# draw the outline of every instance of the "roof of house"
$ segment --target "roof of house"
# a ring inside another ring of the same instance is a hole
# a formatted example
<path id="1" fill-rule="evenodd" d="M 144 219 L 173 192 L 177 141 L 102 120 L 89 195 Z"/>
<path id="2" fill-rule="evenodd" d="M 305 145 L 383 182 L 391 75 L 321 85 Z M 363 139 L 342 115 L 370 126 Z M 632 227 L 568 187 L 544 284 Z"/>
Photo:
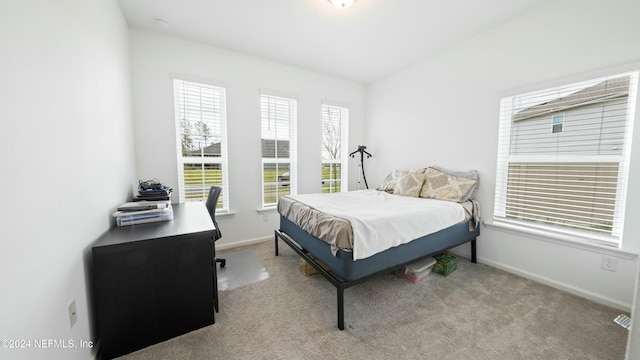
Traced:
<path id="1" fill-rule="evenodd" d="M 221 143 L 219 142 L 215 142 L 207 146 L 202 149 L 203 153 L 207 155 L 208 156 L 220 156 L 221 154 Z M 200 156 L 201 154 L 201 149 L 195 149 L 189 152 L 188 151 L 188 156 Z"/>
<path id="2" fill-rule="evenodd" d="M 526 108 L 516 113 L 513 117 L 513 121 L 520 121 L 543 115 L 557 112 L 586 105 L 608 101 L 614 99 L 628 96 L 629 90 L 630 76 L 626 76 L 610 79 L 601 82 L 566 96 L 557 98 L 549 101 Z"/>

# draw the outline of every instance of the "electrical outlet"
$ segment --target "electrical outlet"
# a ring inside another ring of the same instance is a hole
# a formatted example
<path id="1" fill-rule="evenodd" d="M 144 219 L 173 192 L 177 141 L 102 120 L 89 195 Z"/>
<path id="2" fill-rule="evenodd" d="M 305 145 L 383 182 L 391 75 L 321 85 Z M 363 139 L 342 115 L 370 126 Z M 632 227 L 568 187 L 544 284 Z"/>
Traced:
<path id="1" fill-rule="evenodd" d="M 77 321 L 77 316 L 76 303 L 75 298 L 68 307 L 68 311 L 70 324 L 71 329 L 74 326 Z"/>
<path id="2" fill-rule="evenodd" d="M 265 212 L 265 214 L 263 214 L 263 221 L 266 222 L 268 221 L 268 216 Z"/>
<path id="3" fill-rule="evenodd" d="M 614 272 L 618 269 L 617 268 L 618 259 L 614 257 L 603 255 L 602 259 L 601 268 L 607 270 Z"/>

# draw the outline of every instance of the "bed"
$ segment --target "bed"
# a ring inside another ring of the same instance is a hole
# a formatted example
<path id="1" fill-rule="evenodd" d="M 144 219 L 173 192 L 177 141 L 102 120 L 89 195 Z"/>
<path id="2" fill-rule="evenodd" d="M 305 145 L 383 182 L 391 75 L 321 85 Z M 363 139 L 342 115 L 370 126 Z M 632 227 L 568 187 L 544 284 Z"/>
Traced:
<path id="1" fill-rule="evenodd" d="M 352 191 L 344 193 L 295 195 L 282 197 L 278 203 L 280 226 L 275 232 L 275 255 L 278 256 L 278 242 L 283 241 L 337 288 L 337 320 L 339 329 L 344 330 L 344 290 L 374 277 L 394 271 L 414 262 L 468 242 L 471 247 L 471 262 L 476 263 L 476 239 L 479 234 L 479 205 L 473 198 L 478 187 L 479 181 L 477 171 L 457 172 L 434 166 L 422 169 L 398 170 L 390 173 L 378 189 Z"/>

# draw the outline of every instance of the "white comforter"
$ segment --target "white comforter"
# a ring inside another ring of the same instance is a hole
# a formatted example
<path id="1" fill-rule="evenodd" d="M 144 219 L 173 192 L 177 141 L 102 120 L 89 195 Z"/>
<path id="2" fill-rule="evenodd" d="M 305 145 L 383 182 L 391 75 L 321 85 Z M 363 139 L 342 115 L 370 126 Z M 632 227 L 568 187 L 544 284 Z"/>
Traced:
<path id="1" fill-rule="evenodd" d="M 352 225 L 354 238 L 353 253 L 354 260 L 363 259 L 385 250 L 408 242 L 415 239 L 444 229 L 465 220 L 465 211 L 462 205 L 455 202 L 421 198 L 392 195 L 385 192 L 370 189 L 330 194 L 306 194 L 289 196 L 315 209 L 350 221 Z"/>

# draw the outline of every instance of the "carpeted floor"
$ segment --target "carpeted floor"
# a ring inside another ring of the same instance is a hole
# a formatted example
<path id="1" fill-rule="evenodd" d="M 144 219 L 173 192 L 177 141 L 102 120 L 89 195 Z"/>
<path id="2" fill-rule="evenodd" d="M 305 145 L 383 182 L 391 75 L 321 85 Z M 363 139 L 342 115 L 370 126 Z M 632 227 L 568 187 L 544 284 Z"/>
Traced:
<path id="1" fill-rule="evenodd" d="M 391 273 L 345 290 L 345 331 L 338 330 L 336 323 L 336 289 L 320 276 L 304 276 L 298 266 L 298 256 L 284 244 L 280 245 L 280 257 L 273 254 L 273 242 L 269 241 L 244 248 L 254 250 L 269 275 L 265 280 L 220 293 L 220 308 L 215 324 L 125 356 L 126 360 L 159 359 L 472 359 L 510 360 L 559 359 L 624 359 L 628 331 L 612 321 L 619 311 L 482 264 L 474 264 L 459 258 L 458 269 L 447 278 L 433 273 L 416 285 Z"/>

